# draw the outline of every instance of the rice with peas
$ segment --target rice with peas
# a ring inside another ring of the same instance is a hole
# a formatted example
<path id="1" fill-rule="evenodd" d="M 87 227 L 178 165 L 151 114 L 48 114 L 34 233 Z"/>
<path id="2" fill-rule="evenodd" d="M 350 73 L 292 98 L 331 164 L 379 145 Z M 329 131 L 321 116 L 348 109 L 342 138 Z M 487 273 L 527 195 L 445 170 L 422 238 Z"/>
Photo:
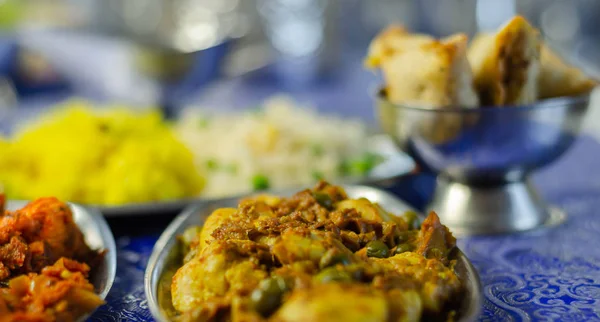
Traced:
<path id="1" fill-rule="evenodd" d="M 197 109 L 185 110 L 176 127 L 176 132 L 182 141 L 191 149 L 201 173 L 206 174 L 206 183 L 202 195 L 208 197 L 217 197 L 265 189 L 273 189 L 312 184 L 320 179 L 335 180 L 343 176 L 364 175 L 377 161 L 377 157 L 367 153 L 367 129 L 361 122 L 354 120 L 345 120 L 320 114 L 311 108 L 297 105 L 287 97 L 275 97 L 266 101 L 261 108 L 241 113 L 208 114 Z"/>

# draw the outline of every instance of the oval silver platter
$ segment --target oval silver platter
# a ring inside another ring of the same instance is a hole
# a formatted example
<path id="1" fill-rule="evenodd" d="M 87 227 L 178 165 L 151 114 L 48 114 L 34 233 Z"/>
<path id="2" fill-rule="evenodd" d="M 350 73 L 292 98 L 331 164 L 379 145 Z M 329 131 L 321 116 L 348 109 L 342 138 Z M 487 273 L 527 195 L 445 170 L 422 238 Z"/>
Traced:
<path id="1" fill-rule="evenodd" d="M 383 185 L 400 177 L 410 174 L 415 168 L 415 163 L 410 157 L 399 150 L 388 136 L 383 134 L 375 134 L 370 137 L 368 148 L 369 152 L 377 154 L 385 158 L 385 160 L 370 171 L 365 177 L 359 178 L 343 179 L 332 182 L 340 184 L 360 184 Z M 105 217 L 116 217 L 146 215 L 158 215 L 166 213 L 175 213 L 182 210 L 190 204 L 198 202 L 212 202 L 241 196 L 233 196 L 215 199 L 200 196 L 197 198 L 183 199 L 171 201 L 153 202 L 128 204 L 117 206 L 101 206 L 91 205 L 91 207 L 97 208 Z"/>
<path id="2" fill-rule="evenodd" d="M 107 250 L 103 258 L 101 265 L 92 268 L 90 279 L 95 288 L 96 293 L 104 300 L 107 296 L 113 284 L 116 275 L 117 259 L 116 255 L 117 251 L 115 241 L 111 231 L 105 219 L 97 210 L 91 209 L 76 204 L 68 203 L 72 211 L 74 220 L 83 234 L 86 242 L 89 247 L 94 250 Z M 17 201 L 9 200 L 6 204 L 6 209 L 13 211 L 24 207 L 29 202 L 25 201 Z M 84 321 L 89 315 L 80 319 L 80 321 Z"/>
<path id="3" fill-rule="evenodd" d="M 223 207 L 237 207 L 238 198 L 230 198 L 222 200 L 191 205 L 175 218 L 162 234 L 156 243 L 154 247 L 145 272 L 144 286 L 149 308 L 156 321 L 170 321 L 169 317 L 175 312 L 172 306 L 170 294 L 170 283 L 173 275 L 180 265 L 178 250 L 178 238 L 189 226 L 202 225 L 207 216 L 211 214 L 213 210 Z M 461 300 L 456 321 L 464 322 L 477 320 L 482 303 L 481 285 L 477 273 L 468 259 L 461 251 L 457 250 L 455 254 L 457 261 L 455 271 L 466 287 L 465 294 Z M 413 209 L 408 205 L 393 195 L 380 189 L 358 185 L 343 185 L 349 197 L 354 198 L 363 197 L 380 204 L 384 209 L 396 214 L 400 214 Z M 296 190 L 287 189 L 275 194 L 285 196 L 291 196 Z"/>

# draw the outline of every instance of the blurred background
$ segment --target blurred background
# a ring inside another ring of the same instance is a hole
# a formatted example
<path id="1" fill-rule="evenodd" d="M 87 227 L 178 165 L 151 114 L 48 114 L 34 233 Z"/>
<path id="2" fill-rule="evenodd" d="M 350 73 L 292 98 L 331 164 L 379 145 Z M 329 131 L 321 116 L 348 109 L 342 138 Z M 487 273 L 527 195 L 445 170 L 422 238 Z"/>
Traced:
<path id="1" fill-rule="evenodd" d="M 469 34 L 495 28 L 517 12 L 524 15 L 540 28 L 548 42 L 571 62 L 582 67 L 590 75 L 600 79 L 600 25 L 595 22 L 600 13 L 600 0 L 383 0 L 371 1 L 349 0 L 0 0 L 0 111 L 44 106 L 74 95 L 101 101 L 119 101 L 137 106 L 158 105 L 170 116 L 182 106 L 193 104 L 247 105 L 274 92 L 285 91 L 320 98 L 323 104 L 340 104 L 350 111 L 371 114 L 369 92 L 377 83 L 377 77 L 362 68 L 361 61 L 370 40 L 377 32 L 390 23 L 400 22 L 414 30 L 442 36 L 461 31 Z"/>

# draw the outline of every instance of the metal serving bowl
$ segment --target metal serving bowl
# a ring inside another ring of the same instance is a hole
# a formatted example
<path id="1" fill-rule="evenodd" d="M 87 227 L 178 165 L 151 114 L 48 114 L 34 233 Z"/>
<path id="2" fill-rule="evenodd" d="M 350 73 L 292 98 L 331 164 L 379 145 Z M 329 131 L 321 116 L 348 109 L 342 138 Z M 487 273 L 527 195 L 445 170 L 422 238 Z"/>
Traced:
<path id="1" fill-rule="evenodd" d="M 83 234 L 85 241 L 90 248 L 94 250 L 106 250 L 103 260 L 98 266 L 92 268 L 90 277 L 90 281 L 94 286 L 96 292 L 100 298 L 105 299 L 109 292 L 113 284 L 116 274 L 117 258 L 116 253 L 117 251 L 115 241 L 111 231 L 105 219 L 98 211 L 75 204 L 69 203 L 71 209 L 73 214 L 73 219 Z M 6 205 L 7 209 L 13 211 L 20 209 L 27 205 L 28 201 L 17 201 L 9 200 Z M 84 321 L 91 313 L 79 320 Z"/>
<path id="2" fill-rule="evenodd" d="M 238 198 L 230 198 L 211 202 L 198 203 L 189 207 L 177 217 L 173 221 L 162 234 L 154 247 L 145 272 L 144 286 L 149 308 L 156 321 L 166 322 L 171 321 L 176 314 L 171 301 L 171 287 L 172 277 L 176 271 L 182 264 L 181 253 L 178 246 L 178 239 L 186 229 L 192 226 L 201 226 L 206 218 L 217 208 L 230 207 L 236 207 L 238 203 Z M 479 277 L 468 258 L 457 248 L 453 255 L 456 260 L 455 271 L 465 288 L 464 295 L 458 302 L 456 321 L 461 322 L 474 321 L 478 317 L 482 303 L 482 295 Z M 350 198 L 358 198 L 363 197 L 377 203 L 392 213 L 399 214 L 413 209 L 396 197 L 380 189 L 359 185 L 342 185 Z M 289 196 L 297 191 L 291 189 L 277 192 L 277 195 Z"/>
<path id="3" fill-rule="evenodd" d="M 529 180 L 529 175 L 535 170 L 552 162 L 562 155 L 573 143 L 579 132 L 590 101 L 590 93 L 575 97 L 565 97 L 543 100 L 527 106 L 475 108 L 471 109 L 456 107 L 433 109 L 396 105 L 387 100 L 385 92 L 379 91 L 376 101 L 376 113 L 382 129 L 392 137 L 399 147 L 413 157 L 419 166 L 438 175 L 438 181 L 434 196 L 428 207 L 438 213 L 443 223 L 459 234 L 475 234 L 506 233 L 527 230 L 547 224 L 559 222 L 565 216 L 555 208 L 550 208 L 539 198 Z"/>

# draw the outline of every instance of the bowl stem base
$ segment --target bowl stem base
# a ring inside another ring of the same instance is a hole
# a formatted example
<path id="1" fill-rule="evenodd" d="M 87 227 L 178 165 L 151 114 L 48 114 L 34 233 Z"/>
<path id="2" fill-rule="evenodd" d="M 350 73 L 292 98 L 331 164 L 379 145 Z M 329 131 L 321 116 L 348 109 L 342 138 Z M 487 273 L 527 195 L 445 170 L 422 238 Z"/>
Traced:
<path id="1" fill-rule="evenodd" d="M 514 182 L 488 187 L 472 186 L 439 176 L 436 189 L 432 200 L 428 206 L 428 210 L 434 210 L 439 216 L 443 224 L 447 225 L 456 235 L 473 235 L 511 233 L 529 230 L 546 225 L 553 217 L 545 202 L 539 197 L 529 180 Z"/>

